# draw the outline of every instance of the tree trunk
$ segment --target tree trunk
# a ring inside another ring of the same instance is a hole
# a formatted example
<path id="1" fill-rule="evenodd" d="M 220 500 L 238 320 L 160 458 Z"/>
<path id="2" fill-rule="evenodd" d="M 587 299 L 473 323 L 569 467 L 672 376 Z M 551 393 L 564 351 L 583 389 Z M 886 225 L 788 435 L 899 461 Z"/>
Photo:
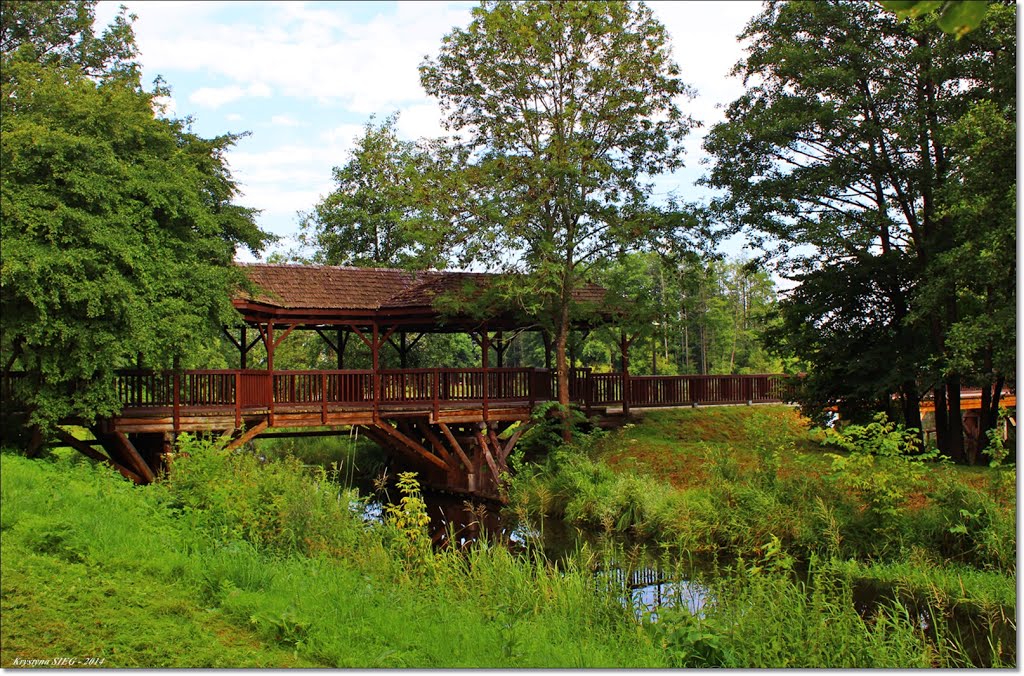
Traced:
<path id="1" fill-rule="evenodd" d="M 979 425 L 979 450 L 984 449 L 988 443 L 988 432 L 996 428 L 998 424 L 999 404 L 1004 383 L 1004 375 L 998 374 L 993 383 L 987 383 L 982 390 L 982 396 Z"/>
<path id="2" fill-rule="evenodd" d="M 559 414 L 562 418 L 562 437 L 564 442 L 569 443 L 573 440 L 569 407 L 570 403 L 569 392 L 569 378 L 567 358 L 567 342 L 569 330 L 569 304 L 563 302 L 560 313 L 556 344 L 556 366 L 558 390 L 558 400 L 561 409 Z"/>
<path id="3" fill-rule="evenodd" d="M 903 383 L 901 387 L 901 394 L 902 412 L 904 423 L 907 428 L 919 430 L 919 438 L 923 440 L 922 421 L 920 411 L 920 396 L 917 389 L 917 384 L 912 379 Z"/>
<path id="4" fill-rule="evenodd" d="M 959 374 L 955 374 L 947 378 L 946 385 L 946 393 L 948 404 L 949 445 L 950 457 L 959 463 L 967 462 L 964 445 L 964 435 L 960 396 L 961 383 Z"/>

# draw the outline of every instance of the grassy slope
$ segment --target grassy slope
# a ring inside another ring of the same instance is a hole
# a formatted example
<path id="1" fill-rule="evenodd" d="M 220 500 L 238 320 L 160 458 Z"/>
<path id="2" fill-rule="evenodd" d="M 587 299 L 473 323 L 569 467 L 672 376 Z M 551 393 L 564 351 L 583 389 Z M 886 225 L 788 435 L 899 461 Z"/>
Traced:
<path id="1" fill-rule="evenodd" d="M 221 613 L 200 603 L 184 576 L 189 563 L 176 527 L 144 491 L 79 462 L 73 471 L 57 472 L 53 466 L 3 454 L 0 466 L 2 481 L 2 555 L 0 559 L 0 618 L 0 666 L 12 667 L 15 659 L 96 658 L 106 667 L 223 667 L 244 665 L 256 667 L 308 667 L 320 665 L 295 655 L 293 651 L 261 640 L 252 629 L 225 620 Z"/>
<path id="2" fill-rule="evenodd" d="M 781 405 L 761 405 L 753 407 L 731 406 L 653 410 L 642 412 L 635 423 L 612 433 L 597 449 L 598 456 L 615 469 L 639 471 L 657 476 L 679 489 L 703 485 L 707 478 L 705 455 L 710 450 L 727 450 L 734 455 L 741 468 L 748 468 L 756 462 L 753 450 L 756 435 L 766 426 L 772 429 L 775 440 L 791 444 L 794 452 L 781 457 L 780 472 L 803 471 L 820 472 L 829 464 L 814 436 L 808 432 L 807 423 L 793 407 Z"/>
<path id="3" fill-rule="evenodd" d="M 191 515 L 164 486 L 134 487 L 108 471 L 81 461 L 40 462 L 3 454 L 0 469 L 2 509 L 2 622 L 0 628 L 0 666 L 15 667 L 15 660 L 48 659 L 61 656 L 103 659 L 103 667 L 639 667 L 666 666 L 657 649 L 628 622 L 629 613 L 612 599 L 595 596 L 590 572 L 568 575 L 518 562 L 504 550 L 477 550 L 469 560 L 453 555 L 430 557 L 426 570 L 409 570 L 388 546 L 386 537 L 367 531 L 353 535 L 353 548 L 335 555 L 305 556 L 297 553 L 258 551 L 221 514 L 226 504 L 266 499 L 265 516 L 280 508 L 281 519 L 293 518 L 287 512 L 314 504 L 317 498 L 297 487 L 305 478 L 286 488 L 297 501 L 267 493 L 282 485 L 272 473 L 256 465 L 232 473 L 230 465 L 217 465 L 189 489 L 208 505 Z M 218 531 L 205 519 L 219 519 L 227 528 Z M 261 529 L 289 523 L 262 522 Z M 230 518 L 247 518 L 244 509 Z"/>

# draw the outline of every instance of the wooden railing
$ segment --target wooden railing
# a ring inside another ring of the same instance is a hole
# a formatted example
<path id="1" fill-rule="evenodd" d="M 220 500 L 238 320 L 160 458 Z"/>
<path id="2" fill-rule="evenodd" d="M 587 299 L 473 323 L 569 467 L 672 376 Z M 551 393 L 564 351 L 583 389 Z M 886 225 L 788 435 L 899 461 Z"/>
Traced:
<path id="1" fill-rule="evenodd" d="M 169 372 L 130 370 L 116 372 L 115 386 L 119 399 L 126 409 L 173 408 L 232 408 L 242 410 L 333 405 L 369 406 L 375 402 L 380 405 L 414 405 L 491 404 L 501 402 L 538 402 L 552 399 L 557 389 L 555 374 L 545 369 L 520 368 L 416 369 L 382 370 L 376 375 L 370 370 L 264 371 L 212 370 Z M 782 401 L 785 397 L 785 376 L 763 374 L 759 375 L 665 376 L 630 376 L 628 380 L 629 405 L 643 407 Z M 570 400 L 587 407 L 623 404 L 623 378 L 621 373 L 593 373 L 588 369 L 574 369 L 570 376 Z"/>

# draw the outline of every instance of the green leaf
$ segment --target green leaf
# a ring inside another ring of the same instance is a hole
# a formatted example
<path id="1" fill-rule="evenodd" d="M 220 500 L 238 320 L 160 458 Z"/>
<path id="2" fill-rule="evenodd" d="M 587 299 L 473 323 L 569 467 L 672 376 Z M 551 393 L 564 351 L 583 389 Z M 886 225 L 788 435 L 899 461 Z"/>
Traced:
<path id="1" fill-rule="evenodd" d="M 974 0 L 971 1 L 948 2 L 939 17 L 937 23 L 945 32 L 954 34 L 959 38 L 979 26 L 984 18 L 988 8 L 988 1 Z"/>

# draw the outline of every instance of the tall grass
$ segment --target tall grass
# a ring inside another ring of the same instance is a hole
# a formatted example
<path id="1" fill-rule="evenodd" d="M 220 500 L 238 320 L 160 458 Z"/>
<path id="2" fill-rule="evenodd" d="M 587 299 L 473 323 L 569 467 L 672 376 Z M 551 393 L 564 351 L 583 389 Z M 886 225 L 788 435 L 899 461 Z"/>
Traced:
<path id="1" fill-rule="evenodd" d="M 414 478 L 400 482 L 405 498 L 377 524 L 363 521 L 358 497 L 323 469 L 313 470 L 294 459 L 225 452 L 211 444 L 185 438 L 166 482 L 141 488 L 85 461 L 34 462 L 4 453 L 0 467 L 4 623 L 1 662 L 9 667 L 14 657 L 44 657 L 46 650 L 105 656 L 108 666 L 522 667 L 817 666 L 954 666 L 955 656 L 918 631 L 915 619 L 895 605 L 867 621 L 853 610 L 839 572 L 803 583 L 794 580 L 789 567 L 800 528 L 817 529 L 816 521 L 773 522 L 771 515 L 811 493 L 809 487 L 758 467 L 731 468 L 727 457 L 708 456 L 723 468 L 704 487 L 684 492 L 612 472 L 580 448 L 562 449 L 534 472 L 521 473 L 516 495 L 601 530 L 664 540 L 667 550 L 713 551 L 723 543 L 759 558 L 712 586 L 712 602 L 698 616 L 662 608 L 656 622 L 639 619 L 620 588 L 602 583 L 595 572 L 612 564 L 586 547 L 554 564 L 532 549 L 522 556 L 482 541 L 465 552 L 429 548 Z M 831 514 L 841 532 L 846 516 Z"/>

